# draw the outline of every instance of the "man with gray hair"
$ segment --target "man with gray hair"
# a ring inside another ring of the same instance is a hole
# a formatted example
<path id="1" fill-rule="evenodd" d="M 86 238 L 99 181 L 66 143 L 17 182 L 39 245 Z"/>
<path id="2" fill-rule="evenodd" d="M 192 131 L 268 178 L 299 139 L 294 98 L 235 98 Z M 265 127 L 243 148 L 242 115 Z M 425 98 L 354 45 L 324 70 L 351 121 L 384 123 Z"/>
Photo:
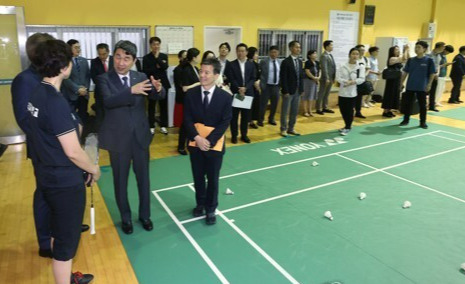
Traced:
<path id="1" fill-rule="evenodd" d="M 166 93 L 161 84 L 160 80 L 155 80 L 152 75 L 149 80 L 144 73 L 130 70 L 136 60 L 137 49 L 136 45 L 129 41 L 119 41 L 115 46 L 113 54 L 114 68 L 97 77 L 97 86 L 101 93 L 105 110 L 105 116 L 99 132 L 99 147 L 109 151 L 114 183 L 116 201 L 122 218 L 122 229 L 124 233 L 129 234 L 133 232 L 131 213 L 127 194 L 128 178 L 131 161 L 136 176 L 139 196 L 139 219 L 144 229 L 150 231 L 154 228 L 150 217 L 150 192 L 149 169 L 149 148 L 152 138 L 145 109 L 145 97 L 156 101 L 165 98 Z"/>

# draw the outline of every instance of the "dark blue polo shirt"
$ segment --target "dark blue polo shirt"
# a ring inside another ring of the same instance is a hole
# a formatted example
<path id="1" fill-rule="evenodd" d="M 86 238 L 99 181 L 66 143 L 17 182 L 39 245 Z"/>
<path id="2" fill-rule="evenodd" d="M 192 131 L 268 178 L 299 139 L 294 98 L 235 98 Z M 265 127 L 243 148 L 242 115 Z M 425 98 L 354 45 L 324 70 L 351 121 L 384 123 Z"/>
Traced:
<path id="1" fill-rule="evenodd" d="M 411 91 L 416 91 L 425 92 L 426 87 L 429 80 L 430 75 L 436 73 L 434 62 L 430 57 L 426 56 L 420 58 L 416 57 L 410 58 L 407 62 L 403 70 L 409 74 L 406 87 L 406 90 Z"/>
<path id="2" fill-rule="evenodd" d="M 27 107 L 29 116 L 29 129 L 28 137 L 31 151 L 33 152 L 34 163 L 36 166 L 36 177 L 38 185 L 48 187 L 68 187 L 83 183 L 83 170 L 79 169 L 66 155 L 58 139 L 62 135 L 70 133 L 75 133 L 78 140 L 78 120 L 72 112 L 68 103 L 61 93 L 56 90 L 54 86 L 46 82 L 42 82 L 37 87 L 31 96 Z"/>

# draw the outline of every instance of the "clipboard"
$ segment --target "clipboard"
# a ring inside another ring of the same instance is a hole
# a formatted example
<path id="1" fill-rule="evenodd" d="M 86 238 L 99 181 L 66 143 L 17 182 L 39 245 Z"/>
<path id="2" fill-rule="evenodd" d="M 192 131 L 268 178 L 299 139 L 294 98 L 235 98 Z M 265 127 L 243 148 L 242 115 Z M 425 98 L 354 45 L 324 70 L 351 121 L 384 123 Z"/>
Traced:
<path id="1" fill-rule="evenodd" d="M 206 138 L 215 128 L 207 126 L 201 123 L 195 123 L 194 125 L 197 131 L 201 137 Z M 219 151 L 220 153 L 223 149 L 224 141 L 225 136 L 223 135 L 217 142 L 210 150 Z M 197 147 L 196 142 L 194 141 L 189 141 L 189 146 L 193 147 Z"/>
<path id="2" fill-rule="evenodd" d="M 235 94 L 233 99 L 232 106 L 237 108 L 250 109 L 251 109 L 252 104 L 253 100 L 254 97 L 250 96 L 246 96 L 242 97 L 240 95 L 236 94 Z"/>

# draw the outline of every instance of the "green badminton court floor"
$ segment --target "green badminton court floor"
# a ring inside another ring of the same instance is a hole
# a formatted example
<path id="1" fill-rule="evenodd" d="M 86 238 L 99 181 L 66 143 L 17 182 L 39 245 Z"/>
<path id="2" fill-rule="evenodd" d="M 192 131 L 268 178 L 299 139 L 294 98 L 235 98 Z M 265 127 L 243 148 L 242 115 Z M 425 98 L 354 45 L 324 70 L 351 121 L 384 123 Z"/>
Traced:
<path id="1" fill-rule="evenodd" d="M 418 121 L 412 119 L 411 124 L 405 127 L 396 126 L 400 119 L 354 128 L 348 137 L 341 137 L 334 131 L 228 148 L 225 156 L 221 173 L 217 225 L 207 226 L 203 219 L 193 218 L 190 213 L 195 204 L 189 158 L 180 156 L 150 161 L 153 232 L 145 232 L 137 222 L 138 199 L 135 178 L 131 172 L 129 194 L 135 225 L 133 235 L 124 235 L 120 228 L 120 219 L 114 198 L 111 168 L 103 167 L 99 186 L 137 277 L 140 283 L 338 283 L 346 284 L 385 283 L 419 283 L 446 284 L 465 283 L 465 274 L 460 271 L 460 264 L 465 261 L 465 130 L 432 124 L 428 130 L 418 128 Z M 322 214 L 329 209 L 334 217 L 333 221 L 326 219 Z M 402 203 L 407 200 L 413 204 L 411 208 L 402 210 Z M 366 192 L 366 200 L 358 200 L 359 192 Z M 235 195 L 225 195 L 226 188 L 230 188 Z"/>

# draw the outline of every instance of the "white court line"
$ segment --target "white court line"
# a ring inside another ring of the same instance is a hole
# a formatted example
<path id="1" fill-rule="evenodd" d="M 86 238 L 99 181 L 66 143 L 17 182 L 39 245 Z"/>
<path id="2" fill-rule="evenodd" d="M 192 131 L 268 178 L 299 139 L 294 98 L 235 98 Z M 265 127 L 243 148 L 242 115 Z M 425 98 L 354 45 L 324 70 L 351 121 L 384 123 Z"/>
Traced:
<path id="1" fill-rule="evenodd" d="M 219 179 L 223 179 L 242 175 L 271 169 L 299 163 L 331 156 L 344 153 L 361 150 L 378 146 L 396 142 L 410 139 L 428 135 L 441 131 L 439 130 L 435 131 L 411 136 L 392 140 L 387 141 L 360 147 L 341 151 L 339 152 L 332 153 L 304 159 L 294 161 L 275 165 L 246 171 L 228 175 L 220 177 Z M 156 190 L 153 190 L 153 192 L 160 192 L 188 186 L 194 183 L 187 183 L 181 185 L 164 188 Z"/>
<path id="2" fill-rule="evenodd" d="M 162 206 L 169 215 L 196 250 L 200 255 L 222 283 L 227 283 L 229 284 L 229 282 L 208 256 L 194 239 L 184 226 L 182 225 L 174 214 L 156 192 L 153 192 L 153 193 Z"/>
<path id="3" fill-rule="evenodd" d="M 222 211 L 218 210 L 216 210 L 216 214 L 218 215 L 229 225 L 248 243 L 261 255 L 272 265 L 286 278 L 292 283 L 295 284 L 299 284 L 299 282 L 295 279 L 281 266 L 270 256 L 257 244 L 246 234 L 239 228 L 228 218 L 224 215 Z M 189 186 L 191 190 L 195 192 L 195 188 L 191 185 Z M 203 218 L 205 217 L 200 217 Z"/>
<path id="4" fill-rule="evenodd" d="M 407 182 L 418 186 L 428 190 L 439 194 L 455 200 L 460 202 L 465 203 L 465 200 L 459 198 L 449 194 L 440 191 L 424 185 L 418 183 L 407 179 L 396 175 L 385 171 L 381 169 L 380 168 L 380 172 L 396 178 Z M 356 163 L 372 169 L 377 169 L 377 168 L 359 161 L 346 157 L 342 155 L 337 155 L 340 157 Z M 465 148 L 465 145 L 464 147 L 460 147 L 461 149 Z"/>
<path id="5" fill-rule="evenodd" d="M 226 213 L 249 207 L 260 204 L 275 200 L 294 195 L 305 192 L 335 184 L 369 175 L 379 172 L 383 172 L 386 170 L 405 165 L 427 159 L 437 156 L 460 150 L 465 149 L 465 145 L 460 147 L 456 148 L 418 158 L 408 161 L 385 167 L 380 169 L 369 166 L 374 170 L 368 172 L 349 177 L 326 183 L 303 189 L 272 197 L 254 202 L 231 208 L 230 209 L 222 210 L 223 213 Z M 183 224 L 199 220 L 197 218 L 193 218 L 182 221 Z M 351 159 L 346 157 L 339 154 L 335 154 L 345 159 Z"/>
<path id="6" fill-rule="evenodd" d="M 446 133 L 462 137 L 465 137 L 465 135 L 463 135 L 447 131 L 441 130 L 439 130 L 439 132 Z"/>
<path id="7" fill-rule="evenodd" d="M 449 140 L 461 143 L 463 143 L 464 145 L 465 141 L 455 139 L 447 137 L 446 137 L 439 135 L 435 134 L 431 134 L 431 136 L 432 136 L 445 139 L 448 140 Z"/>

